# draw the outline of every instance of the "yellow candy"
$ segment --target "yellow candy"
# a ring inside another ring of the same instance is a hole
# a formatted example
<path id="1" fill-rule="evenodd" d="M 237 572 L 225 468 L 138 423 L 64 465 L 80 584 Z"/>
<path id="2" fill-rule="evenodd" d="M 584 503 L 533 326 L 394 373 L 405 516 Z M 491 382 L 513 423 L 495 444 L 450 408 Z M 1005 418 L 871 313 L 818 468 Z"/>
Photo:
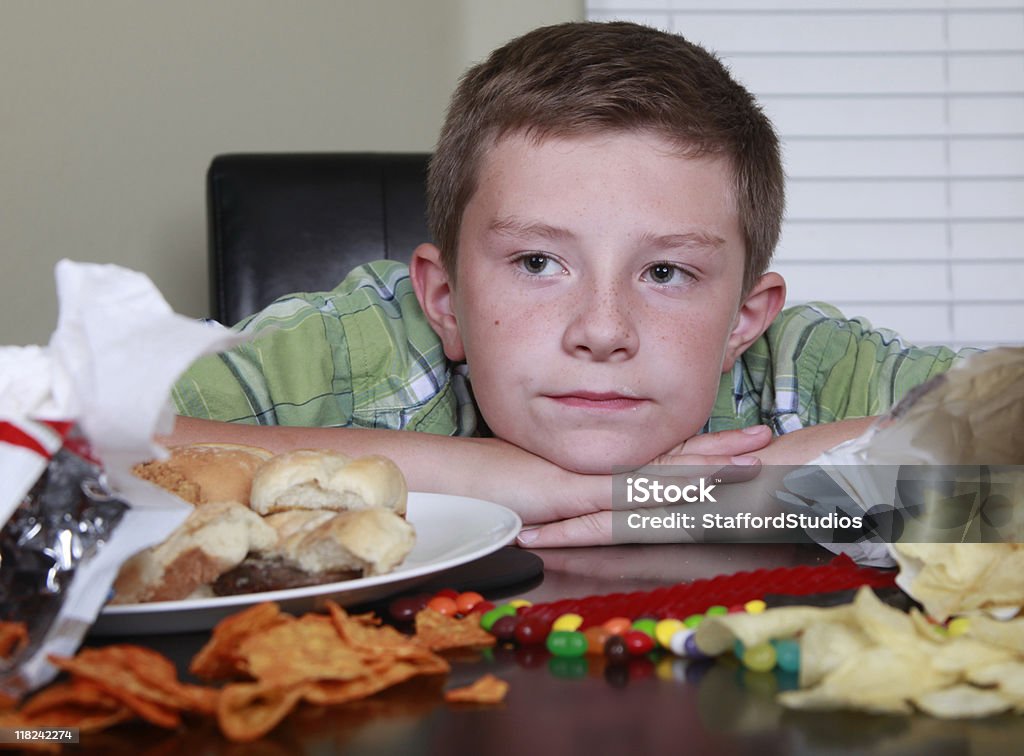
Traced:
<path id="1" fill-rule="evenodd" d="M 759 614 L 765 611 L 766 607 L 766 603 L 762 600 L 757 599 L 746 602 L 743 607 L 747 613 L 754 614 Z"/>
<path id="2" fill-rule="evenodd" d="M 679 630 L 685 627 L 684 623 L 678 619 L 671 618 L 658 621 L 655 627 L 655 638 L 662 647 L 666 648 L 670 648 L 670 642 L 673 635 Z"/>
<path id="3" fill-rule="evenodd" d="M 951 638 L 965 634 L 968 630 L 970 626 L 970 620 L 966 617 L 957 617 L 948 622 L 947 629 L 948 634 Z"/>
<path id="4" fill-rule="evenodd" d="M 581 615 L 573 613 L 569 613 L 560 616 L 552 623 L 551 631 L 565 631 L 570 632 L 575 631 L 581 626 L 583 619 Z"/>
<path id="5" fill-rule="evenodd" d="M 515 599 L 506 603 L 511 606 L 516 608 L 523 607 L 527 607 L 532 606 L 532 602 L 528 600 L 524 599 Z"/>

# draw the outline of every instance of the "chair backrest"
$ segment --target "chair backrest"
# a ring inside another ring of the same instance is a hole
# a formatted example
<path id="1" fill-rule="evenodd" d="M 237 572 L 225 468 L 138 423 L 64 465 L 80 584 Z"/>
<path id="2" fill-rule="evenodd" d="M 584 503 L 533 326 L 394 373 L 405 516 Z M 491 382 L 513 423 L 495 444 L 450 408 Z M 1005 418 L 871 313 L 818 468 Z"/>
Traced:
<path id="1" fill-rule="evenodd" d="M 296 291 L 319 291 L 333 288 L 356 265 L 381 258 L 408 261 L 415 246 L 430 239 L 426 226 L 425 190 L 428 153 L 259 153 L 220 155 L 213 160 L 207 174 L 208 258 L 211 318 L 230 325 L 264 307 L 279 296 Z"/>

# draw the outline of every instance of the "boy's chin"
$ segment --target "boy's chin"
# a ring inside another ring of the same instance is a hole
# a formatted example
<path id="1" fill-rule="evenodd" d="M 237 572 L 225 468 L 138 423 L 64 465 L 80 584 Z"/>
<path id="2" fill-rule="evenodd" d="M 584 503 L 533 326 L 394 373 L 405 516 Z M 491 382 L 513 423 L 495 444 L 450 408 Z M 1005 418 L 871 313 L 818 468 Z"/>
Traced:
<path id="1" fill-rule="evenodd" d="M 629 453 L 620 443 L 609 447 L 598 446 L 579 448 L 568 450 L 549 450 L 541 455 L 566 470 L 580 474 L 607 475 L 637 468 L 649 463 L 658 455 L 644 451 Z"/>

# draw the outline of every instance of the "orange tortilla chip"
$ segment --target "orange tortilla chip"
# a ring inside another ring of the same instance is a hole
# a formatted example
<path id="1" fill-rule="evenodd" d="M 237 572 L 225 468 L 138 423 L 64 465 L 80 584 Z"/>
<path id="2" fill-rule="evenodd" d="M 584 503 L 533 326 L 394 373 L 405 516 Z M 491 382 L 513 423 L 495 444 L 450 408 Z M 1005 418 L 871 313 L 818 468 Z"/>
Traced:
<path id="1" fill-rule="evenodd" d="M 507 682 L 490 674 L 486 674 L 470 685 L 465 687 L 452 689 L 444 693 L 445 702 L 490 704 L 502 703 L 510 686 Z"/>
<path id="2" fill-rule="evenodd" d="M 238 742 L 251 742 L 269 732 L 290 713 L 302 697 L 308 684 L 304 682 L 287 686 L 278 686 L 258 683 L 231 683 L 221 691 L 218 703 L 217 720 L 222 733 L 231 740 Z"/>
<path id="3" fill-rule="evenodd" d="M 493 646 L 497 640 L 493 636 L 479 626 L 479 619 L 472 614 L 461 619 L 444 615 L 430 608 L 421 611 L 415 616 L 416 640 L 433 651 L 456 648 Z"/>
<path id="4" fill-rule="evenodd" d="M 224 619 L 216 625 L 208 642 L 193 658 L 189 668 L 190 672 L 198 677 L 211 680 L 230 678 L 238 674 L 240 670 L 235 652 L 239 644 L 248 637 L 266 629 L 291 620 L 291 616 L 281 612 L 278 605 L 272 602 L 264 602 Z"/>
<path id="5" fill-rule="evenodd" d="M 330 619 L 311 614 L 300 619 L 275 626 L 244 639 L 237 652 L 247 672 L 258 680 L 269 685 L 286 686 L 304 681 L 325 680 L 350 680 L 366 674 L 367 670 L 359 653 L 343 642 Z"/>

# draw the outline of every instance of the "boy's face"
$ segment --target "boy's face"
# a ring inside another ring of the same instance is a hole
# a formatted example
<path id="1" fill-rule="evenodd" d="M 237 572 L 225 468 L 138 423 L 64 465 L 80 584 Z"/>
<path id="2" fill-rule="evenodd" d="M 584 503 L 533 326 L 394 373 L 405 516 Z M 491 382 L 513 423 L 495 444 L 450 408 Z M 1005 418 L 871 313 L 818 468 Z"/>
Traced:
<path id="1" fill-rule="evenodd" d="M 475 398 L 493 434 L 570 470 L 588 473 L 608 472 L 613 465 L 642 465 L 696 434 L 709 417 L 722 373 L 764 328 L 743 314 L 741 292 L 745 257 L 728 162 L 721 158 L 685 158 L 661 137 L 643 132 L 546 139 L 538 143 L 516 136 L 504 138 L 488 151 L 479 169 L 477 189 L 464 211 L 459 241 L 457 285 L 450 293 L 433 299 L 447 315 L 438 320 L 424 304 L 452 359 L 468 361 Z"/>

